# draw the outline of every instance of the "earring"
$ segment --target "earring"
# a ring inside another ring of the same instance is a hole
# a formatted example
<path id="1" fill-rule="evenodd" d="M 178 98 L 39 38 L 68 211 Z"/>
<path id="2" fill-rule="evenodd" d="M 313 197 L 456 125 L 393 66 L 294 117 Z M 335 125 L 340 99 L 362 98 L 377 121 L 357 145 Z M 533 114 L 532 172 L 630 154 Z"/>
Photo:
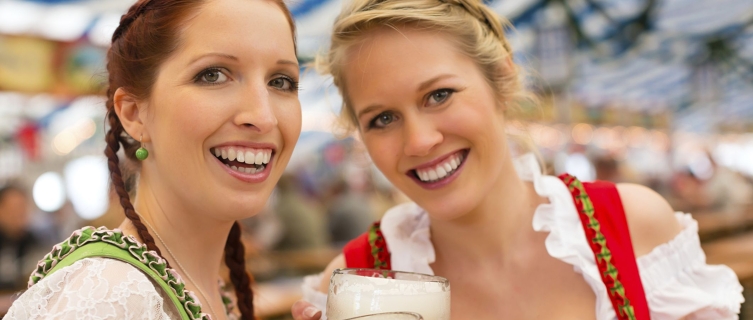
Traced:
<path id="1" fill-rule="evenodd" d="M 140 161 L 147 159 L 149 152 L 144 148 L 142 140 L 143 140 L 143 134 L 142 134 L 139 141 L 141 144 L 140 148 L 136 150 L 135 154 L 136 158 Z"/>

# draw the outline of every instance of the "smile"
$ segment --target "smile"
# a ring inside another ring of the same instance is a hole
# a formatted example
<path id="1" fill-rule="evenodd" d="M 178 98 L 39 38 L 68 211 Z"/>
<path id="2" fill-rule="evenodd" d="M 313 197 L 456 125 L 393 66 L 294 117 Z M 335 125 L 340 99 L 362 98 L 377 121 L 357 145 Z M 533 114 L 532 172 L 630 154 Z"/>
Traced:
<path id="1" fill-rule="evenodd" d="M 462 168 L 468 155 L 469 149 L 462 149 L 437 160 L 423 165 L 409 171 L 408 175 L 418 182 L 422 186 L 430 189 L 437 188 L 446 185 L 454 179 Z"/>
<path id="2" fill-rule="evenodd" d="M 210 148 L 210 152 L 225 166 L 227 171 L 232 175 L 244 181 L 251 182 L 259 182 L 265 180 L 268 175 L 268 168 L 274 155 L 274 150 L 270 148 L 252 148 L 237 146 L 223 146 Z"/>

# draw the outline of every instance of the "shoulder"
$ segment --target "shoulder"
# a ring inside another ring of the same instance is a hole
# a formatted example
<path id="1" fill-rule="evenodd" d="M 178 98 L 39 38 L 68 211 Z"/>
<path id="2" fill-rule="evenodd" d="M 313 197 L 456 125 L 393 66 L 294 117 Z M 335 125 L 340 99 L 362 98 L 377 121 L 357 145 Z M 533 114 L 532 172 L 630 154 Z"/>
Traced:
<path id="1" fill-rule="evenodd" d="M 677 236 L 683 230 L 675 215 L 674 211 L 667 201 L 659 194 L 647 187 L 635 184 L 617 184 L 616 186 L 621 199 L 627 220 L 636 257 L 642 256 L 652 251 L 655 247 L 668 242 Z"/>
<path id="2" fill-rule="evenodd" d="M 152 282 L 150 278 L 137 267 L 125 262 L 114 259 L 99 257 L 92 257 L 82 259 L 47 276 L 32 287 L 40 285 L 45 286 L 53 285 L 67 288 L 65 290 L 74 289 L 88 290 L 90 285 L 98 286 L 102 285 L 101 289 L 112 289 L 119 287 L 123 289 L 131 288 L 140 290 L 144 293 L 157 292 L 157 285 Z M 112 290 L 105 291 L 111 294 Z"/>
<path id="3" fill-rule="evenodd" d="M 122 261 L 105 258 L 84 258 L 49 275 L 32 286 L 14 302 L 8 313 L 8 319 L 45 319 L 49 318 L 66 319 L 76 319 L 81 312 L 106 312 L 111 316 L 102 319 L 137 319 L 141 317 L 152 319 L 168 319 L 167 313 L 170 312 L 170 305 L 164 303 L 164 299 L 150 279 L 136 267 Z M 34 313 L 26 313 L 32 309 Z"/>
<path id="4" fill-rule="evenodd" d="M 319 291 L 324 293 L 328 293 L 330 281 L 331 276 L 334 271 L 338 269 L 345 268 L 346 266 L 346 261 L 344 255 L 340 254 L 330 262 L 330 263 L 321 274 L 321 282 L 319 286 Z"/>

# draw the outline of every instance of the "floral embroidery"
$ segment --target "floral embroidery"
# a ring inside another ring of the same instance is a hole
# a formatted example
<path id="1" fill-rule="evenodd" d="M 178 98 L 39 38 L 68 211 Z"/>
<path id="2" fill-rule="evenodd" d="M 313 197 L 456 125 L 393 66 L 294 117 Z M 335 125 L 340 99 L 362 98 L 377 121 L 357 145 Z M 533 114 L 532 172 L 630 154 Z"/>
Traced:
<path id="1" fill-rule="evenodd" d="M 76 231 L 66 240 L 54 246 L 52 251 L 46 255 L 40 260 L 30 278 L 28 285 L 30 287 L 41 280 L 60 262 L 77 249 L 91 243 L 102 242 L 115 246 L 128 252 L 136 259 L 151 269 L 170 287 L 188 315 L 190 319 L 211 320 L 210 315 L 201 312 L 201 304 L 193 292 L 185 289 L 185 284 L 178 273 L 167 267 L 166 261 L 155 252 L 147 249 L 146 245 L 139 243 L 133 236 L 125 236 L 119 229 L 109 230 L 103 227 L 96 228 L 88 226 Z M 222 298 L 228 311 L 232 310 L 232 300 Z"/>
<path id="2" fill-rule="evenodd" d="M 619 311 L 618 318 L 621 320 L 636 320 L 634 309 L 625 293 L 625 289 L 620 281 L 618 271 L 612 263 L 612 254 L 608 247 L 604 236 L 600 229 L 600 223 L 594 216 L 595 210 L 593 205 L 581 182 L 574 177 L 568 174 L 563 174 L 559 177 L 568 187 L 573 196 L 576 208 L 580 214 L 585 216 L 588 220 L 586 234 L 590 239 L 597 264 L 601 273 L 602 280 L 607 288 L 610 299 L 616 302 Z"/>
<path id="3" fill-rule="evenodd" d="M 368 232 L 368 240 L 371 247 L 371 253 L 374 259 L 374 269 L 389 269 L 390 254 L 386 247 L 387 246 L 380 228 L 380 222 L 375 222 L 371 227 Z"/>

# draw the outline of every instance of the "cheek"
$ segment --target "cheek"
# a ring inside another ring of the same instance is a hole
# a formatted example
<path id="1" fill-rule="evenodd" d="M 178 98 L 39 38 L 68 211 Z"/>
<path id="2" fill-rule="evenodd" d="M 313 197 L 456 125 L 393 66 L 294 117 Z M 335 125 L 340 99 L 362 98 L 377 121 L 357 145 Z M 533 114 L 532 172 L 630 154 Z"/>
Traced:
<path id="1" fill-rule="evenodd" d="M 279 129 L 282 135 L 284 142 L 288 147 L 291 152 L 297 141 L 300 135 L 301 130 L 302 116 L 300 103 L 297 99 L 280 101 L 275 104 L 279 106 L 276 110 L 276 115 Z"/>
<path id="2" fill-rule="evenodd" d="M 373 134 L 368 134 L 363 137 L 363 141 L 372 160 L 379 170 L 384 174 L 389 177 L 393 175 L 399 174 L 397 167 L 402 153 L 401 148 L 402 144 L 400 135 L 394 130 L 396 132 L 383 133 L 379 135 Z"/>
<path id="3" fill-rule="evenodd" d="M 222 95 L 211 92 L 203 92 L 199 90 L 162 90 L 172 94 L 163 96 L 159 101 L 154 119 L 160 131 L 165 133 L 167 139 L 180 144 L 188 140 L 202 140 L 218 129 L 227 117 L 221 106 L 231 104 L 232 95 Z"/>

